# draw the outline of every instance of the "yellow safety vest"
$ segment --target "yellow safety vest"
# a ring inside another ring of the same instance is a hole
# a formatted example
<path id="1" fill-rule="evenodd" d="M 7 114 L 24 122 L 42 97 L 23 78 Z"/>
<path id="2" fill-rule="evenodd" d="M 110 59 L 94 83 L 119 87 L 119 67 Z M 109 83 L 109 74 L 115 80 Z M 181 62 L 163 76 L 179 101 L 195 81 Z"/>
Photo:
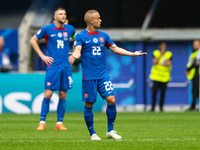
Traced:
<path id="1" fill-rule="evenodd" d="M 191 66 L 195 60 L 198 52 L 198 50 L 196 50 L 196 51 L 192 53 L 189 57 L 187 65 L 187 68 L 191 67 Z M 193 78 L 195 74 L 196 69 L 194 68 L 192 68 L 189 72 L 187 76 L 188 81 L 189 80 L 193 79 Z"/>
<path id="2" fill-rule="evenodd" d="M 159 58 L 157 57 L 160 57 L 159 59 L 158 64 L 154 64 L 151 69 L 150 79 L 154 81 L 163 82 L 168 82 L 170 79 L 171 66 L 165 66 L 161 65 L 167 60 L 170 60 L 171 56 L 172 58 L 172 53 L 170 51 L 166 51 L 161 57 L 160 56 L 161 55 L 160 50 L 157 50 L 153 51 L 153 54 L 155 58 Z"/>

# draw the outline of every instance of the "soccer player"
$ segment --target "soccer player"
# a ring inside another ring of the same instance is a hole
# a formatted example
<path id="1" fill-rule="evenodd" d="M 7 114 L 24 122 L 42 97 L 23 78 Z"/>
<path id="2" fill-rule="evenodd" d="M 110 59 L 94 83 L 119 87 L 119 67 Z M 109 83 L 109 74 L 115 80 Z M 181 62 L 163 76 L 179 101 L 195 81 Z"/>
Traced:
<path id="1" fill-rule="evenodd" d="M 30 41 L 30 43 L 34 49 L 40 57 L 47 65 L 46 69 L 45 86 L 44 98 L 42 104 L 41 112 L 40 117 L 40 122 L 37 130 L 45 130 L 45 121 L 47 114 L 49 111 L 49 107 L 51 96 L 52 98 L 53 91 L 58 90 L 59 92 L 59 100 L 57 108 L 57 124 L 55 128 L 57 130 L 68 130 L 64 126 L 62 122 L 64 117 L 66 105 L 66 100 L 67 90 L 72 89 L 72 73 L 71 66 L 68 60 L 69 54 L 69 41 L 70 37 L 75 37 L 75 30 L 73 26 L 65 24 L 66 20 L 66 11 L 62 8 L 58 8 L 55 12 L 54 16 L 55 22 L 50 24 L 43 27 L 34 35 Z M 47 55 L 44 55 L 40 48 L 39 49 L 38 40 L 43 38 L 47 39 L 46 40 L 47 48 Z"/>
<path id="2" fill-rule="evenodd" d="M 73 65 L 74 60 L 81 57 L 82 65 L 83 78 L 82 83 L 82 99 L 84 102 L 84 118 L 87 126 L 90 133 L 91 140 L 102 140 L 96 133 L 93 126 L 93 114 L 92 109 L 94 102 L 95 104 L 98 91 L 102 98 L 106 100 L 107 104 L 107 109 L 106 111 L 108 124 L 107 135 L 108 138 L 112 138 L 116 140 L 122 139 L 122 137 L 117 134 L 113 129 L 114 123 L 116 116 L 116 110 L 114 90 L 113 86 L 110 79 L 106 65 L 106 56 L 105 52 L 107 48 L 118 54 L 128 56 L 135 56 L 146 55 L 146 52 L 142 53 L 142 51 L 130 52 L 118 47 L 110 38 L 106 33 L 96 29 L 100 28 L 102 20 L 100 18 L 100 14 L 95 10 L 88 10 L 85 14 L 84 19 L 87 25 L 86 29 L 76 35 L 74 43 L 74 51 L 69 58 L 69 62 Z"/>

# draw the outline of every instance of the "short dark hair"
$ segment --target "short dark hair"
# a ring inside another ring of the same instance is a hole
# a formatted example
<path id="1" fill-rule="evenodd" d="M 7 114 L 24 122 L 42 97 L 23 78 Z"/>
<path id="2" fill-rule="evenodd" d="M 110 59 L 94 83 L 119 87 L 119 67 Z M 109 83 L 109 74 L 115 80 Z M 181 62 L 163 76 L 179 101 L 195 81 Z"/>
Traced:
<path id="1" fill-rule="evenodd" d="M 158 45 L 160 45 L 164 43 L 166 44 L 166 41 L 160 41 L 159 40 Z"/>
<path id="2" fill-rule="evenodd" d="M 66 12 L 65 8 L 61 7 L 60 7 L 56 9 L 55 12 L 59 10 L 65 10 Z"/>

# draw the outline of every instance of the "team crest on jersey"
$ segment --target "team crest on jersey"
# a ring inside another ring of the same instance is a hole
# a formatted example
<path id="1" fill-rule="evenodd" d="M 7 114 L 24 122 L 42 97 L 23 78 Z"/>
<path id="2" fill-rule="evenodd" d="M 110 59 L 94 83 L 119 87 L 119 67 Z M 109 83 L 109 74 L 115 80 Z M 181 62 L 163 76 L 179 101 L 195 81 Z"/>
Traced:
<path id="1" fill-rule="evenodd" d="M 96 43 L 98 42 L 98 39 L 97 38 L 93 38 L 93 42 Z"/>
<path id="2" fill-rule="evenodd" d="M 67 32 L 63 32 L 63 36 L 66 37 L 68 36 L 68 33 Z"/>
<path id="3" fill-rule="evenodd" d="M 84 96 L 87 100 L 88 97 L 88 94 L 86 93 L 85 92 Z"/>
<path id="4" fill-rule="evenodd" d="M 58 34 L 58 37 L 62 38 L 60 37 L 62 37 L 62 33 L 60 31 Z"/>
<path id="5" fill-rule="evenodd" d="M 102 37 L 100 37 L 99 40 L 100 42 L 104 42 L 104 38 Z"/>
<path id="6" fill-rule="evenodd" d="M 51 82 L 47 82 L 47 86 L 51 86 Z"/>

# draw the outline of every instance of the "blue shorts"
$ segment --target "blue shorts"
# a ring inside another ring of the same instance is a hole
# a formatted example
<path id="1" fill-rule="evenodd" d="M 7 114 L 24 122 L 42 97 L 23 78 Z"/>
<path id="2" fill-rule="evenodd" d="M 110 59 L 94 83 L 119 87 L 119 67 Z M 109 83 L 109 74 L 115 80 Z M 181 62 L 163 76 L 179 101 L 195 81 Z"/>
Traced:
<path id="1" fill-rule="evenodd" d="M 97 95 L 97 91 L 100 94 L 103 99 L 104 99 L 109 96 L 114 95 L 114 90 L 111 80 L 110 82 L 110 78 L 102 78 L 104 79 L 90 80 L 82 80 L 82 100 L 86 102 L 91 102 L 95 103 L 96 101 Z"/>
<path id="2" fill-rule="evenodd" d="M 73 84 L 72 75 L 72 71 L 71 67 L 67 67 L 63 68 L 54 68 L 48 69 L 46 70 L 45 85 L 45 89 L 56 90 L 63 91 L 67 91 L 67 90 L 72 88 L 72 82 Z"/>

